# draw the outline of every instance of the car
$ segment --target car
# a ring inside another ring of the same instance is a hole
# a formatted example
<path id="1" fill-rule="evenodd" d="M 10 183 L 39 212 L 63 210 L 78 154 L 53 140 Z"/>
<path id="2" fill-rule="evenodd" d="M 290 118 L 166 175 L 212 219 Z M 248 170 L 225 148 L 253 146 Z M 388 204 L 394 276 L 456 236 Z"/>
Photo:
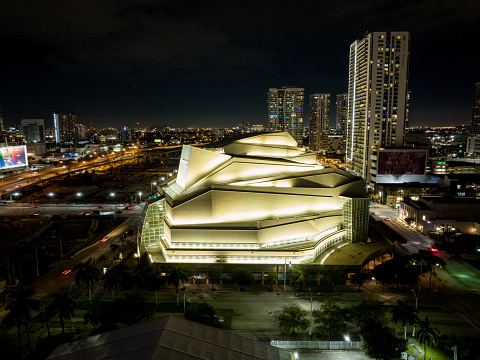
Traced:
<path id="1" fill-rule="evenodd" d="M 60 274 L 64 275 L 68 275 L 71 271 L 72 273 L 72 269 L 68 269 L 66 270 L 65 270 Z"/>
<path id="2" fill-rule="evenodd" d="M 102 242 L 106 242 L 108 239 L 108 237 L 105 237 L 101 239 Z"/>
<path id="3" fill-rule="evenodd" d="M 128 206 L 124 209 L 126 210 L 130 210 L 134 208 L 131 206 Z"/>
<path id="4" fill-rule="evenodd" d="M 438 249 L 434 247 L 431 247 L 430 250 L 432 252 L 438 252 Z"/>
<path id="5" fill-rule="evenodd" d="M 106 207 L 101 205 L 99 206 L 98 207 L 98 208 L 102 208 Z"/>
<path id="6" fill-rule="evenodd" d="M 16 184 L 15 188 L 19 188 L 21 186 L 17 185 Z"/>
<path id="7" fill-rule="evenodd" d="M 36 205 L 34 206 L 31 207 L 33 208 L 40 208 L 40 206 Z"/>
<path id="8" fill-rule="evenodd" d="M 385 221 L 391 221 L 391 220 L 388 216 L 387 218 L 386 216 Z"/>
<path id="9" fill-rule="evenodd" d="M 6 192 L 5 190 L 0 190 L 0 194 L 1 192 L 2 194 Z"/>

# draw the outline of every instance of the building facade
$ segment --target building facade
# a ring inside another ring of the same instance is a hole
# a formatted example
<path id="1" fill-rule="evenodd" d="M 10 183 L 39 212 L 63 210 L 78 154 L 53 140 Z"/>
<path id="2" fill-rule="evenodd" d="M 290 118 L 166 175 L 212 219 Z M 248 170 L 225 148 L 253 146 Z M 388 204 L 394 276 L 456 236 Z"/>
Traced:
<path id="1" fill-rule="evenodd" d="M 321 94 L 318 93 L 310 95 L 310 106 L 309 149 L 315 151 L 321 150 L 320 144 L 321 144 L 321 136 L 330 130 L 329 122 L 330 120 L 330 94 L 328 93 Z"/>
<path id="2" fill-rule="evenodd" d="M 304 94 L 304 88 L 292 87 L 285 86 L 280 89 L 276 88 L 270 88 L 267 95 L 268 109 L 268 128 L 270 132 L 276 132 L 280 131 L 289 133 L 295 140 L 298 146 L 303 146 Z"/>
<path id="3" fill-rule="evenodd" d="M 409 32 L 376 32 L 367 34 L 364 38 L 356 41 L 350 45 L 347 126 L 346 170 L 361 177 L 370 183 L 369 172 L 371 165 L 370 153 L 371 149 L 379 149 L 393 147 L 402 147 L 404 142 L 404 134 L 407 111 L 408 72 L 410 41 Z"/>
<path id="4" fill-rule="evenodd" d="M 472 133 L 475 134 L 480 134 L 480 82 L 475 83 L 474 99 L 472 113 Z"/>
<path id="5" fill-rule="evenodd" d="M 44 119 L 23 119 L 21 122 L 22 132 L 25 138 L 25 143 L 34 143 L 45 142 L 45 132 Z"/>
<path id="6" fill-rule="evenodd" d="M 138 244 L 140 252 L 147 251 L 153 262 L 219 263 L 228 264 L 283 264 L 288 261 L 293 264 L 312 263 L 327 249 L 342 242 L 348 243 L 366 240 L 368 228 L 368 201 L 362 179 L 337 168 L 324 168 L 316 162 L 316 154 L 299 148 L 292 136 L 286 133 L 268 133 L 239 139 L 216 148 L 204 149 L 188 146 L 183 147 L 177 175 L 159 185 L 159 199 L 151 202 L 146 207 Z"/>
<path id="7" fill-rule="evenodd" d="M 77 123 L 77 115 L 73 112 L 64 113 L 60 112 L 55 112 L 54 117 L 55 139 L 57 143 L 74 142 L 78 137 L 78 133 L 76 125 Z"/>
<path id="8" fill-rule="evenodd" d="M 337 94 L 336 97 L 336 129 L 341 132 L 345 134 L 346 133 L 347 125 L 347 114 L 348 108 L 347 104 L 348 98 L 348 93 L 343 93 L 341 94 Z"/>

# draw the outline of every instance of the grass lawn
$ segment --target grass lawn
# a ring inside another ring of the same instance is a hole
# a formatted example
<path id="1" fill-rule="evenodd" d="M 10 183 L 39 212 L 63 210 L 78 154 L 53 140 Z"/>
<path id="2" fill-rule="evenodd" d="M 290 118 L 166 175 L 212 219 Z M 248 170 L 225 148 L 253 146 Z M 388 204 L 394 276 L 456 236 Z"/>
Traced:
<path id="1" fill-rule="evenodd" d="M 451 360 L 453 357 L 453 352 L 451 351 L 444 350 L 431 346 L 433 347 L 428 347 L 427 352 L 426 360 L 427 358 L 427 360 L 431 358 L 434 360 Z M 424 359 L 424 353 L 423 355 L 424 346 L 417 343 L 417 345 L 422 351 L 422 355 L 416 359 L 420 359 L 418 360 Z M 407 353 L 410 354 L 414 353 L 417 351 L 409 344 L 408 346 Z"/>

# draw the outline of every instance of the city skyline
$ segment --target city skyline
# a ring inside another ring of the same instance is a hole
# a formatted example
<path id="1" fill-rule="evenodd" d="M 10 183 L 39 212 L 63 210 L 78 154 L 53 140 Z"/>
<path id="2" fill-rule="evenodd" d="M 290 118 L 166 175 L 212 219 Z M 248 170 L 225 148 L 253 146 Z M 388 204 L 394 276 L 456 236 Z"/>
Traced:
<path id="1" fill-rule="evenodd" d="M 410 126 L 438 126 L 470 124 L 472 114 L 473 88 L 480 79 L 480 70 L 476 63 L 479 50 L 474 46 L 476 39 L 475 20 L 480 12 L 480 5 L 473 1 L 458 3 L 449 1 L 421 4 L 409 1 L 400 5 L 390 1 L 378 5 L 341 1 L 331 4 L 304 2 L 292 8 L 287 5 L 267 2 L 250 7 L 240 7 L 230 3 L 210 2 L 206 5 L 182 2 L 155 4 L 144 2 L 113 2 L 45 5 L 32 1 L 20 4 L 13 1 L 4 1 L 0 6 L 1 31 L 4 56 L 1 61 L 3 71 L 0 100 L 5 126 L 11 126 L 26 118 L 44 118 L 46 127 L 52 127 L 54 111 L 75 111 L 81 124 L 89 117 L 98 127 L 149 126 L 167 125 L 172 127 L 211 126 L 233 127 L 239 122 L 268 123 L 265 93 L 270 87 L 295 86 L 305 88 L 305 94 L 322 93 L 341 94 L 348 90 L 348 46 L 369 31 L 409 31 L 412 37 L 409 88 L 412 92 Z M 305 126 L 309 126 L 308 104 L 305 105 Z M 334 126 L 335 108 L 331 108 L 330 125 Z M 319 13 L 323 14 L 321 22 L 315 21 Z"/>

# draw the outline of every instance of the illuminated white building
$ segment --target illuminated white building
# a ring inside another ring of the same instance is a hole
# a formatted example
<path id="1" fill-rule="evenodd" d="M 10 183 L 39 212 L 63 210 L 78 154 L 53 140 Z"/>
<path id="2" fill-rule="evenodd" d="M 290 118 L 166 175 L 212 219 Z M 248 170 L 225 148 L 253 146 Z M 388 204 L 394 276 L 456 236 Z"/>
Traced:
<path id="1" fill-rule="evenodd" d="M 160 199 L 148 204 L 145 210 L 139 243 L 140 251 L 148 251 L 154 262 L 283 264 L 286 260 L 294 264 L 314 262 L 319 255 L 330 247 L 341 242 L 363 241 L 367 238 L 368 222 L 368 204 L 362 179 L 336 168 L 324 168 L 316 163 L 316 153 L 306 153 L 304 149 L 298 147 L 293 137 L 286 133 L 269 133 L 237 139 L 218 148 L 204 149 L 188 146 L 183 147 L 177 175 L 159 185 Z"/>

